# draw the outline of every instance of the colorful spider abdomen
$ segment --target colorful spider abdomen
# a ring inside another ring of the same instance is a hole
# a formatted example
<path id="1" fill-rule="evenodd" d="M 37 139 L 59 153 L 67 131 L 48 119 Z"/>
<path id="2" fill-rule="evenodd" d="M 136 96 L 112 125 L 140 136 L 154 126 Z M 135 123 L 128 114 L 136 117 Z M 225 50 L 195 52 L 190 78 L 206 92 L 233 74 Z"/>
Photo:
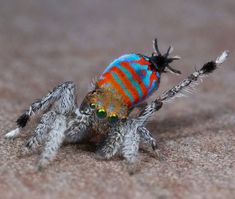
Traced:
<path id="1" fill-rule="evenodd" d="M 142 55 L 136 54 L 128 54 L 122 56 L 111 63 L 105 70 L 99 79 L 97 83 L 98 88 L 106 90 L 107 89 L 111 90 L 122 99 L 125 104 L 130 108 L 140 103 L 144 100 L 150 95 L 158 88 L 160 81 L 160 74 L 157 70 L 153 68 L 151 63 L 148 58 Z"/>

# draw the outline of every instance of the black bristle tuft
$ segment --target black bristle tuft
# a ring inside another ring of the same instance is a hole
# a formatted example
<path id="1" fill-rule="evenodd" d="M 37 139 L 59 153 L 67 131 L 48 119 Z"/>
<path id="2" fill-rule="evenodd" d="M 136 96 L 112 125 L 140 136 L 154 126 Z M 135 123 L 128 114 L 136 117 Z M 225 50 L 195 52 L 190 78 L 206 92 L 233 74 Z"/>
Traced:
<path id="1" fill-rule="evenodd" d="M 210 61 L 212 62 L 209 62 L 205 64 L 204 65 L 201 69 L 205 75 L 206 74 L 213 72 L 216 68 L 216 63 L 214 61 Z"/>
<path id="2" fill-rule="evenodd" d="M 18 118 L 16 122 L 18 126 L 22 128 L 25 127 L 29 119 L 29 115 L 25 113 L 23 114 Z"/>

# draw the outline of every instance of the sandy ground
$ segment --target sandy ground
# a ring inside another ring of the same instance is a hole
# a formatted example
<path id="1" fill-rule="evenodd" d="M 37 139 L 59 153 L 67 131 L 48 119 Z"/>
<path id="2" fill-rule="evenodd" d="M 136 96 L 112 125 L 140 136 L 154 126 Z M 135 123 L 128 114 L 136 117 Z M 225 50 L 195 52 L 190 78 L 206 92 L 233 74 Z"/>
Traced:
<path id="1" fill-rule="evenodd" d="M 33 198 L 110 198 L 126 198 L 165 199 L 170 198 L 215 199 L 219 198 L 230 199 L 235 197 L 235 102 L 235 78 L 234 54 L 235 50 L 235 0 L 194 1 L 178 0 L 172 2 L 168 1 L 140 0 L 133 1 L 125 0 L 112 1 L 108 0 L 65 1 L 61 0 L 0 0 L 0 7 L 0 189 L 0 197 L 5 199 L 12 198 L 24 199 Z M 134 175 L 130 175 L 123 161 L 118 158 L 108 161 L 99 161 L 95 159 L 94 153 L 85 146 L 67 145 L 62 147 L 55 161 L 43 172 L 37 172 L 35 166 L 38 158 L 38 154 L 28 157 L 19 157 L 19 149 L 30 134 L 26 134 L 14 142 L 4 140 L 3 135 L 14 127 L 17 116 L 35 99 L 47 93 L 47 91 L 63 81 L 72 80 L 79 86 L 79 102 L 86 93 L 90 80 L 101 72 L 114 58 L 129 52 L 152 53 L 151 42 L 154 37 L 158 37 L 162 49 L 166 49 L 170 43 L 175 46 L 175 53 L 181 55 L 182 59 L 174 65 L 183 71 L 183 75 L 178 77 L 170 74 L 164 75 L 162 79 L 161 90 L 169 88 L 193 70 L 195 66 L 199 66 L 205 62 L 216 57 L 222 50 L 227 49 L 231 51 L 230 60 L 200 85 L 197 93 L 191 97 L 177 100 L 173 103 L 166 105 L 152 119 L 148 127 L 155 135 L 159 142 L 160 149 L 165 157 L 165 161 L 160 161 L 154 158 L 147 152 L 142 150 L 139 157 L 140 161 L 139 168 Z"/>

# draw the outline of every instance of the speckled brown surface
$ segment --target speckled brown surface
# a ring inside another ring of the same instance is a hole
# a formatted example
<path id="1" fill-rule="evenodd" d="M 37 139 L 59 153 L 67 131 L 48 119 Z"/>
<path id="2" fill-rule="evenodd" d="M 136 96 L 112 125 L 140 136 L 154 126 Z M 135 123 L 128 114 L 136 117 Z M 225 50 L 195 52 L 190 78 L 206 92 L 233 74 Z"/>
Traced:
<path id="1" fill-rule="evenodd" d="M 186 198 L 198 199 L 207 198 L 215 199 L 219 198 L 230 199 L 235 198 L 235 88 L 235 60 L 234 56 L 235 46 L 235 0 L 194 1 L 176 0 L 172 2 L 168 1 L 140 0 L 133 1 L 127 0 L 110 1 L 106 0 L 67 1 L 59 0 L 0 0 L 0 131 L 0 197 L 5 199 L 12 198 L 24 199 L 41 198 L 101 198 L 105 199 L 116 198 L 143 198 L 147 199 Z M 129 52 L 151 53 L 151 40 L 155 37 L 159 38 L 161 47 L 165 49 L 169 43 L 174 44 L 176 54 L 181 55 L 183 59 L 175 65 L 184 72 L 180 78 L 169 74 L 162 78 L 161 90 L 167 89 L 192 71 L 195 65 L 199 66 L 206 61 L 215 57 L 224 49 L 231 50 L 230 60 L 219 70 L 200 85 L 197 94 L 188 98 L 178 100 L 171 104 L 164 106 L 149 123 L 148 127 L 158 139 L 160 148 L 165 157 L 165 161 L 160 162 L 142 150 L 140 154 L 140 163 L 137 171 L 133 176 L 129 174 L 122 160 L 116 158 L 110 161 L 97 161 L 93 153 L 84 147 L 69 145 L 62 147 L 55 161 L 44 172 L 35 172 L 35 166 L 38 155 L 18 158 L 18 150 L 25 141 L 27 134 L 13 142 L 4 140 L 3 135 L 9 130 L 15 127 L 14 121 L 21 112 L 32 100 L 41 96 L 58 83 L 68 80 L 72 80 L 76 82 L 79 88 L 79 101 L 84 96 L 90 80 L 101 72 L 112 59 L 122 54 Z"/>

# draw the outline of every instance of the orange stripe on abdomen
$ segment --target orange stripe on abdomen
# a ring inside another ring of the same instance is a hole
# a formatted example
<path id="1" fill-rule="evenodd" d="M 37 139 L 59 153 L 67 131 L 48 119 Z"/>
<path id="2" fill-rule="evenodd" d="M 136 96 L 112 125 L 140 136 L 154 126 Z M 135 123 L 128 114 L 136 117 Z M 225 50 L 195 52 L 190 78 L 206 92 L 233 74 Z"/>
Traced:
<path id="1" fill-rule="evenodd" d="M 117 90 L 115 91 L 117 91 L 119 95 L 121 95 L 123 99 L 125 102 L 126 103 L 130 106 L 132 103 L 131 99 L 127 96 L 125 92 L 121 87 L 116 81 L 110 72 L 112 71 L 110 71 L 108 72 L 103 74 L 104 79 L 101 80 L 97 82 L 98 85 L 101 89 L 103 85 L 110 83 L 113 86 L 111 87 Z"/>
<path id="2" fill-rule="evenodd" d="M 136 103 L 139 99 L 139 97 L 138 93 L 132 83 L 128 78 L 124 72 L 122 71 L 117 67 L 112 67 L 111 70 L 112 71 L 116 73 L 125 86 L 126 88 L 133 97 Z"/>

